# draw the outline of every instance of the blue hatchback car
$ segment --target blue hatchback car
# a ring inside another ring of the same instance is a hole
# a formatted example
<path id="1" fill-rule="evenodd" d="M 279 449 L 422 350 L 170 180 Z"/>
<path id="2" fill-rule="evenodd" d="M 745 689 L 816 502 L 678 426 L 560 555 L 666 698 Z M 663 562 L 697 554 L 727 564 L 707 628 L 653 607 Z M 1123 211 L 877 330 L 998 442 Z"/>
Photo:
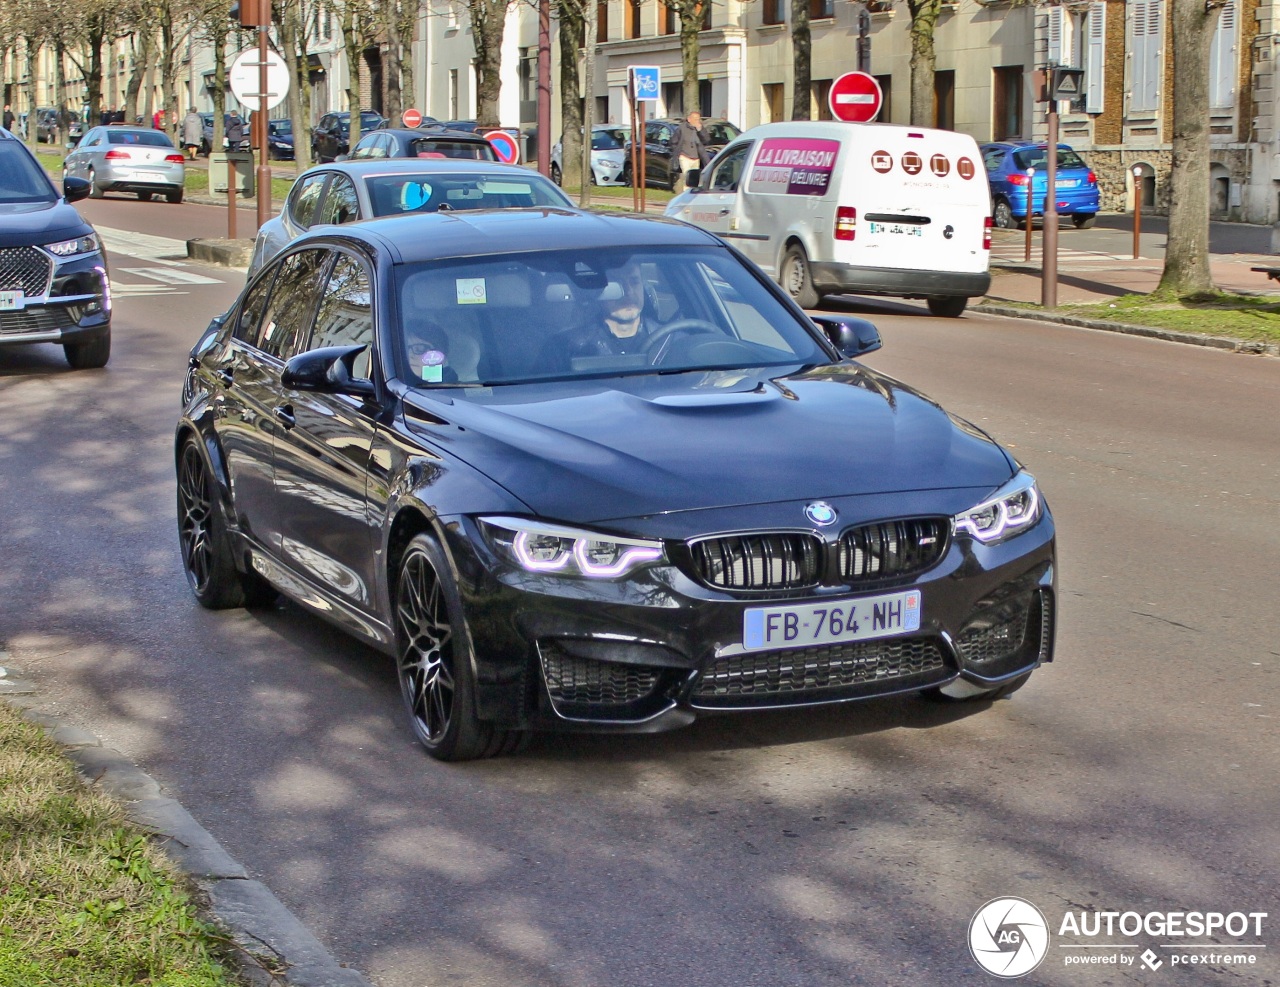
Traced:
<path id="1" fill-rule="evenodd" d="M 1017 228 L 1026 220 L 1028 183 L 1032 182 L 1032 216 L 1043 216 L 1046 190 L 1047 144 L 1031 142 L 1002 142 L 982 145 L 981 150 L 990 185 L 993 225 L 1000 228 Z M 1085 229 L 1093 226 L 1099 207 L 1099 193 L 1096 175 L 1077 152 L 1065 144 L 1058 144 L 1055 209 L 1061 215 L 1070 215 L 1076 228 Z M 1033 168 L 1035 173 L 1029 177 L 1027 171 Z"/>

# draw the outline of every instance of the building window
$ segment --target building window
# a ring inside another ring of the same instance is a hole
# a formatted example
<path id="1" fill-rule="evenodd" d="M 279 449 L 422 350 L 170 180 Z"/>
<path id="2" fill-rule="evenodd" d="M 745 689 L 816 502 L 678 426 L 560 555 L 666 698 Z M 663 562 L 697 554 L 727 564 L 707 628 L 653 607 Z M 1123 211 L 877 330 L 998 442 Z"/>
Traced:
<path id="1" fill-rule="evenodd" d="M 671 35 L 676 34 L 678 30 L 677 23 L 678 19 L 674 10 L 667 5 L 663 0 L 658 0 L 658 13 L 659 32 L 663 35 Z"/>
<path id="2" fill-rule="evenodd" d="M 609 7 L 608 3 L 602 1 L 597 4 L 597 42 L 607 42 L 609 37 L 608 26 L 608 13 Z"/>
<path id="3" fill-rule="evenodd" d="M 955 119 L 955 74 L 954 70 L 935 71 L 934 90 L 934 118 L 934 126 L 939 129 L 953 130 Z"/>
<path id="4" fill-rule="evenodd" d="M 1236 8 L 1235 2 L 1228 2 L 1221 10 L 1216 28 L 1211 42 L 1210 57 L 1210 107 L 1217 109 L 1232 108 L 1235 104 L 1235 94 L 1238 69 L 1238 44 Z"/>
<path id="5" fill-rule="evenodd" d="M 785 0 L 763 0 L 763 23 L 767 25 L 781 24 L 785 22 Z"/>
<path id="6" fill-rule="evenodd" d="M 780 122 L 786 120 L 785 109 L 785 83 L 774 83 L 762 85 L 764 116 L 768 117 L 765 122 Z"/>
<path id="7" fill-rule="evenodd" d="M 811 20 L 830 19 L 834 17 L 834 0 L 810 0 L 809 9 L 809 15 Z"/>
<path id="8" fill-rule="evenodd" d="M 459 107 L 459 73 L 456 68 L 449 71 L 449 119 L 456 120 L 460 118 Z"/>
<path id="9" fill-rule="evenodd" d="M 996 141 L 1022 136 L 1023 65 L 996 67 L 993 71 L 993 95 L 994 99 L 992 137 Z"/>
<path id="10" fill-rule="evenodd" d="M 518 66 L 519 88 L 519 97 L 521 101 L 531 101 L 536 99 L 534 84 L 536 77 L 537 48 L 529 47 L 521 49 Z"/>
<path id="11" fill-rule="evenodd" d="M 1130 58 L 1130 111 L 1153 111 L 1158 108 L 1161 85 L 1162 27 L 1162 0 L 1135 0 L 1125 7 L 1132 7 L 1132 19 L 1129 26 Z"/>
<path id="12" fill-rule="evenodd" d="M 1046 60 L 1048 64 L 1085 69 L 1084 86 L 1079 98 L 1072 103 L 1072 109 L 1078 112 L 1101 113 L 1103 108 L 1103 80 L 1105 68 L 1105 32 L 1106 2 L 1093 2 L 1082 8 L 1071 9 L 1061 6 L 1047 7 L 1047 41 Z"/>
<path id="13" fill-rule="evenodd" d="M 699 110 L 704 118 L 708 118 L 712 117 L 712 83 L 710 79 L 701 79 L 699 82 Z"/>
<path id="14" fill-rule="evenodd" d="M 892 122 L 891 102 L 892 90 L 892 74 L 874 76 L 881 87 L 882 101 L 880 110 L 875 120 L 882 122 Z"/>
<path id="15" fill-rule="evenodd" d="M 811 85 L 811 119 L 820 120 L 832 120 L 833 116 L 830 109 L 829 96 L 832 83 L 831 78 L 821 80 L 812 80 Z"/>
<path id="16" fill-rule="evenodd" d="M 624 0 L 625 28 L 625 37 L 629 39 L 641 38 L 641 0 Z"/>

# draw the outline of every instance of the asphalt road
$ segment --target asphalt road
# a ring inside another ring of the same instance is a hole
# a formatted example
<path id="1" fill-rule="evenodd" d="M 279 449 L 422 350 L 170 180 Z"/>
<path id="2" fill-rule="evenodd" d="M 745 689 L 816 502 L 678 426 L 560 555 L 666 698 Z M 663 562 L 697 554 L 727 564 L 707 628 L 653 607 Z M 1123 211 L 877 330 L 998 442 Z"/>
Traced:
<path id="1" fill-rule="evenodd" d="M 132 257 L 112 256 L 117 288 L 114 355 L 105 371 L 70 372 L 55 347 L 0 351 L 0 662 L 37 681 L 46 707 L 131 755 L 306 922 L 331 951 L 382 987 L 584 987 L 938 985 L 994 982 L 968 955 L 969 920 L 989 898 L 1018 894 L 1041 908 L 1053 934 L 1045 962 L 1025 982 L 1041 984 L 1272 984 L 1280 980 L 1280 649 L 1276 608 L 1280 530 L 1280 361 L 1042 324 L 990 318 L 934 319 L 918 303 L 849 305 L 880 324 L 886 347 L 867 361 L 912 383 L 1003 439 L 1039 477 L 1060 528 L 1059 657 L 1010 700 L 951 708 L 900 698 L 828 710 L 707 719 L 683 731 L 651 737 L 538 737 L 523 756 L 453 767 L 430 761 L 410 739 L 391 664 L 287 604 L 266 612 L 207 613 L 194 604 L 181 573 L 175 532 L 172 435 L 187 347 L 237 290 L 235 273 L 168 264 L 140 239 Z M 1268 912 L 1257 934 L 1217 937 L 1216 965 L 1173 965 L 1205 937 L 1058 935 L 1065 916 L 1082 910 Z M 105 201 L 84 209 L 97 224 L 183 237 L 218 221 L 218 209 Z M 1254 956 L 1253 965 L 1225 967 L 1220 954 Z M 1116 957 L 1116 964 L 1078 965 L 1080 957 Z"/>

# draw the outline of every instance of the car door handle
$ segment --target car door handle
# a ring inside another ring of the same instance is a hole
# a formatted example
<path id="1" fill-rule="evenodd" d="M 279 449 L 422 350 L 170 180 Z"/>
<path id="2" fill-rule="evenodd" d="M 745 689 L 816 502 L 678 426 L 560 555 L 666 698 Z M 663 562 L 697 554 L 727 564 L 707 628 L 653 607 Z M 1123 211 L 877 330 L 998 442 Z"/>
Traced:
<path id="1" fill-rule="evenodd" d="M 287 429 L 292 429 L 296 424 L 296 419 L 291 406 L 278 406 L 273 409 L 273 416 Z"/>
<path id="2" fill-rule="evenodd" d="M 214 376 L 225 387 L 230 388 L 234 383 L 234 374 L 230 371 L 221 369 L 214 372 Z"/>
<path id="3" fill-rule="evenodd" d="M 730 214 L 731 210 L 728 208 L 723 208 L 718 215 L 722 216 L 726 216 Z"/>

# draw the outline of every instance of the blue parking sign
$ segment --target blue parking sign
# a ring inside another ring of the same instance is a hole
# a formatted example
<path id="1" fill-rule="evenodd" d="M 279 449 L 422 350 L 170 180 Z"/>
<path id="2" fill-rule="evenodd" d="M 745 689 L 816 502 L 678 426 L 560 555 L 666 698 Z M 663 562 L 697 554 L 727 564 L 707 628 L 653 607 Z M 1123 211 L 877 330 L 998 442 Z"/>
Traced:
<path id="1" fill-rule="evenodd" d="M 631 91 L 633 99 L 637 101 L 655 101 L 659 99 L 660 89 L 660 69 L 656 66 L 629 66 Z"/>

